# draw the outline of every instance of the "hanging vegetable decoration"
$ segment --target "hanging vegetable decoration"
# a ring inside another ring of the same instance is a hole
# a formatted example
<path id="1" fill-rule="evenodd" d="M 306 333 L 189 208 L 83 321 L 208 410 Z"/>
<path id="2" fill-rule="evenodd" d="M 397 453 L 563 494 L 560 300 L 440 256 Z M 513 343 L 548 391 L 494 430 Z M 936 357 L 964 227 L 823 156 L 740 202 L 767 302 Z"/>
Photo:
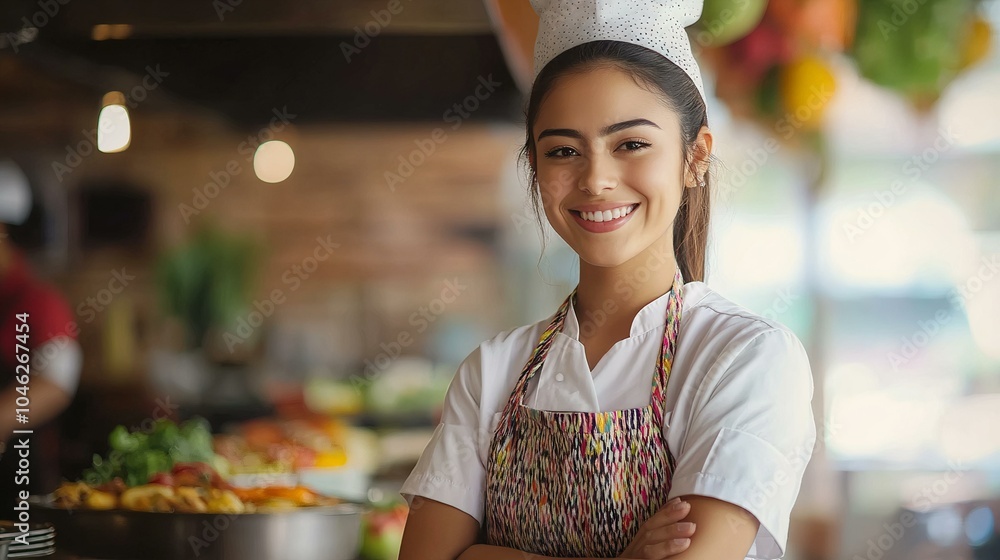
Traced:
<path id="1" fill-rule="evenodd" d="M 799 131 L 819 135 L 827 108 L 838 88 L 833 65 L 838 57 L 853 62 L 862 76 L 905 97 L 920 110 L 931 106 L 955 77 L 987 56 L 992 40 L 992 30 L 980 11 L 981 0 L 728 0 L 705 0 L 703 15 L 692 35 L 699 59 L 714 73 L 715 93 L 737 118 L 752 121 L 775 131 Z M 783 142 L 797 142 L 801 134 L 775 134 Z"/>
<path id="2" fill-rule="evenodd" d="M 857 30 L 857 39 L 851 53 L 862 76 L 882 86 L 902 94 L 919 110 L 928 110 L 934 104 L 951 81 L 965 68 L 969 67 L 984 56 L 987 50 L 991 33 L 988 24 L 976 12 L 979 2 L 972 0 L 896 0 L 892 1 L 860 1 L 861 16 Z"/>
<path id="3" fill-rule="evenodd" d="M 759 24 L 767 6 L 767 0 L 705 0 L 703 7 L 702 15 L 699 24 L 700 30 L 695 38 L 696 42 L 706 47 L 723 47 L 745 36 Z"/>

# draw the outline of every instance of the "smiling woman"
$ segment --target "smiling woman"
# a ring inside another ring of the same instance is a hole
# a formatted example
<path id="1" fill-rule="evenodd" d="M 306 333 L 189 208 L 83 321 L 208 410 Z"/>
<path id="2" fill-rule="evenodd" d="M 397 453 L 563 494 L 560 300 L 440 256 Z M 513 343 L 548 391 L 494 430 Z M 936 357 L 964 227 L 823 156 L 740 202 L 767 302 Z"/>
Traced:
<path id="1" fill-rule="evenodd" d="M 534 1 L 541 18 L 536 55 L 536 76 L 528 103 L 526 139 L 522 154 L 531 169 L 531 194 L 536 209 L 579 257 L 580 281 L 552 317 L 507 331 L 481 344 L 461 365 L 448 391 L 440 424 L 401 492 L 411 504 L 400 559 L 520 559 L 527 553 L 549 558 L 624 558 L 706 560 L 778 558 L 784 554 L 789 518 L 816 435 L 811 403 L 814 382 L 802 343 L 784 325 L 753 313 L 711 290 L 704 281 L 710 201 L 708 172 L 713 142 L 699 73 L 682 30 L 700 14 L 701 2 L 598 2 L 596 13 L 591 3 Z"/>
<path id="2" fill-rule="evenodd" d="M 545 214 L 553 228 L 581 257 L 583 262 L 602 267 L 615 266 L 632 258 L 642 249 L 652 249 L 654 239 L 673 245 L 673 237 L 664 235 L 680 217 L 677 245 L 689 244 L 680 258 L 685 279 L 700 280 L 703 275 L 704 245 L 707 238 L 708 197 L 703 195 L 704 189 L 685 193 L 703 183 L 707 170 L 712 136 L 703 119 L 683 121 L 678 115 L 681 104 L 636 83 L 639 78 L 647 83 L 684 84 L 684 73 L 656 53 L 634 45 L 619 43 L 603 47 L 613 59 L 602 58 L 596 43 L 579 47 L 578 58 L 598 61 L 589 72 L 562 75 L 556 88 L 555 76 L 538 85 L 529 108 L 529 121 L 533 120 L 538 139 L 527 139 L 527 153 Z M 630 236 L 592 236 L 587 234 L 610 232 L 628 223 L 632 224 Z M 635 70 L 645 69 L 646 76 L 630 74 L 622 65 L 631 49 Z M 558 68 L 572 63 L 570 50 L 550 63 Z M 689 91 L 688 101 L 701 101 L 696 91 Z M 579 123 L 571 128 L 557 128 L 555 123 Z M 654 76 L 656 67 L 668 69 L 665 76 Z M 618 122 L 608 125 L 601 123 L 606 116 Z M 609 63 L 616 58 L 623 61 L 617 65 Z M 691 220 L 692 213 L 702 219 Z M 684 212 L 677 216 L 683 202 Z"/>

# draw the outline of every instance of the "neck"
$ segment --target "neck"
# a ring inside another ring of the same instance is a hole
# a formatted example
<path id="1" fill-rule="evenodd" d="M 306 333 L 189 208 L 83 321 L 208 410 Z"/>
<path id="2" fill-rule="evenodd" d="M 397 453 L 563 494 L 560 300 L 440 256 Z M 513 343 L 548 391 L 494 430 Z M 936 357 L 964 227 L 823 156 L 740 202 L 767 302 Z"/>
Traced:
<path id="1" fill-rule="evenodd" d="M 580 276 L 574 308 L 580 328 L 580 339 L 590 338 L 597 330 L 614 333 L 619 339 L 628 337 L 632 322 L 639 311 L 648 304 L 669 291 L 672 285 L 677 265 L 674 255 L 671 236 L 669 234 L 632 259 L 615 267 L 598 267 L 580 260 Z"/>

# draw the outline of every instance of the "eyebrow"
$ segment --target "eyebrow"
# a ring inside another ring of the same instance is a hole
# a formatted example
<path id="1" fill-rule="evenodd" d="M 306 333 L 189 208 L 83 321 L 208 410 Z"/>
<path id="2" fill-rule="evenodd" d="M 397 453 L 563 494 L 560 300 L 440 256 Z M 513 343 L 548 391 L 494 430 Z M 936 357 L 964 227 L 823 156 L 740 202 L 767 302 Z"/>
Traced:
<path id="1" fill-rule="evenodd" d="M 604 136 L 633 127 L 646 125 L 661 128 L 653 122 L 643 118 L 639 118 L 608 125 L 600 130 L 599 135 Z M 574 129 L 545 129 L 539 135 L 536 142 L 548 136 L 564 136 L 578 139 L 582 139 L 582 134 L 578 131 Z"/>

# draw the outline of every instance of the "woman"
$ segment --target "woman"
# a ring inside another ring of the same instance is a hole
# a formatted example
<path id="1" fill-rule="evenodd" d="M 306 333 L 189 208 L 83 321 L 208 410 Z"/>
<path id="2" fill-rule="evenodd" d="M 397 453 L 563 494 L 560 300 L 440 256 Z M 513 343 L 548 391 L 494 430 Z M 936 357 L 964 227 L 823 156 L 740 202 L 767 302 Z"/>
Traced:
<path id="1" fill-rule="evenodd" d="M 441 424 L 400 492 L 411 504 L 400 559 L 496 559 L 604 557 L 703 560 L 782 557 L 789 518 L 816 435 L 811 406 L 813 383 L 808 359 L 799 340 L 786 327 L 734 304 L 707 286 L 703 281 L 709 215 L 708 170 L 712 144 L 700 76 L 682 28 L 699 19 L 701 2 L 597 2 L 597 14 L 580 7 L 588 2 L 534 2 L 540 16 L 535 79 L 528 104 L 525 155 L 531 169 L 533 195 L 552 227 L 580 257 L 579 283 L 551 318 L 501 333 L 482 344 L 461 364 L 447 394 Z"/>

